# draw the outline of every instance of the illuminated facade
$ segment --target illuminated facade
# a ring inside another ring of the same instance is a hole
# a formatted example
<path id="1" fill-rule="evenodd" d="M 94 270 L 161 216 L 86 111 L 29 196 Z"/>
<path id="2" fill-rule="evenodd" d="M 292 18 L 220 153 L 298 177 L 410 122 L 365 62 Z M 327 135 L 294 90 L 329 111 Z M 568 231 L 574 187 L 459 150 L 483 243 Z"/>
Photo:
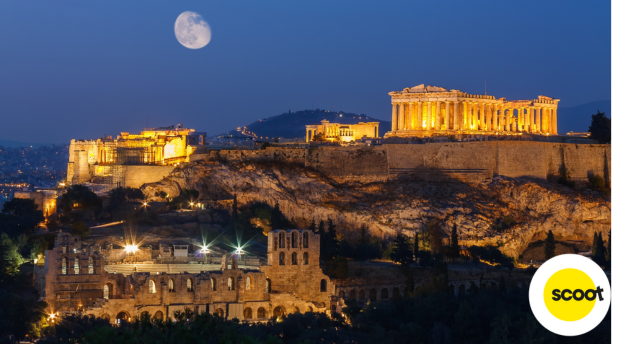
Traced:
<path id="1" fill-rule="evenodd" d="M 377 138 L 379 134 L 379 122 L 360 122 L 357 124 L 349 124 L 331 123 L 327 120 L 323 119 L 320 124 L 306 125 L 306 142 L 313 141 L 316 135 L 322 134 L 321 135 L 325 141 L 334 142 L 350 142 L 364 138 Z"/>
<path id="2" fill-rule="evenodd" d="M 112 167 L 116 165 L 158 165 L 163 166 L 176 164 L 189 161 L 189 157 L 198 146 L 205 145 L 206 132 L 197 132 L 193 129 L 183 128 L 180 124 L 175 126 L 145 129 L 139 134 L 131 134 L 127 132 L 123 132 L 115 139 L 110 136 L 94 140 L 71 140 L 69 151 L 69 159 L 67 171 L 67 183 L 72 184 L 77 184 L 89 181 L 94 177 L 103 177 L 112 175 Z"/>
<path id="3" fill-rule="evenodd" d="M 507 135 L 525 133 L 529 133 L 545 135 L 557 135 L 557 110 L 559 99 L 543 96 L 530 100 L 508 100 L 488 95 L 475 95 L 455 90 L 448 91 L 445 88 L 421 85 L 399 91 L 390 92 L 392 103 L 392 128 L 385 136 L 416 136 L 420 137 L 436 135 L 465 134 L 484 134 Z"/>

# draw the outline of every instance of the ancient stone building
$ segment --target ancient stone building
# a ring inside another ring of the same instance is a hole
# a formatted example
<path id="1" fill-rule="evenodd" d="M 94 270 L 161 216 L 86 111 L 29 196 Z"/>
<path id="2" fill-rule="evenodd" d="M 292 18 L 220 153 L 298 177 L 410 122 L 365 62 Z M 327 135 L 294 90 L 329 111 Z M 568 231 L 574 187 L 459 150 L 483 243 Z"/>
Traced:
<path id="1" fill-rule="evenodd" d="M 420 137 L 436 135 L 463 134 L 494 134 L 511 135 L 523 133 L 534 133 L 544 135 L 557 135 L 557 108 L 559 99 L 543 96 L 533 100 L 509 100 L 488 95 L 475 95 L 455 90 L 449 91 L 441 87 L 421 85 L 399 91 L 390 92 L 392 103 L 392 129 L 385 136 L 415 136 Z"/>
<path id="2" fill-rule="evenodd" d="M 350 142 L 364 138 L 377 138 L 379 135 L 379 122 L 360 122 L 357 124 L 349 124 L 331 123 L 327 120 L 323 119 L 320 124 L 306 125 L 306 142 L 312 141 L 316 135 L 321 134 L 326 141 L 333 142 Z"/>
<path id="3" fill-rule="evenodd" d="M 57 205 L 58 192 L 55 190 L 45 190 L 42 189 L 34 191 L 16 191 L 13 198 L 32 199 L 38 207 L 39 210 L 41 210 L 46 218 L 52 214 L 56 213 Z"/>
<path id="4" fill-rule="evenodd" d="M 198 146 L 204 145 L 206 132 L 197 132 L 193 129 L 183 128 L 180 124 L 176 126 L 146 129 L 139 134 L 131 134 L 123 132 L 115 139 L 110 136 L 94 140 L 71 140 L 69 151 L 69 160 L 67 170 L 67 184 L 78 184 L 98 179 L 100 184 L 109 184 L 115 186 L 125 186 L 138 187 L 145 182 L 151 182 L 159 180 L 168 174 L 176 164 L 189 161 L 189 157 Z"/>
<path id="5" fill-rule="evenodd" d="M 84 248 L 80 240 L 66 233 L 60 233 L 52 250 L 46 251 L 44 268 L 36 269 L 35 277 L 42 299 L 49 304 L 50 312 L 91 314 L 108 318 L 112 321 L 128 320 L 148 311 L 152 316 L 163 318 L 173 317 L 174 312 L 189 309 L 196 313 L 207 312 L 229 318 L 251 321 L 266 320 L 271 317 L 297 312 L 330 312 L 335 287 L 332 281 L 322 271 L 319 265 L 319 235 L 307 230 L 277 230 L 269 233 L 268 264 L 255 269 L 239 269 L 236 254 L 229 254 L 219 270 L 205 270 L 198 273 L 172 273 L 148 271 L 148 261 L 141 265 L 141 272 L 134 271 L 126 275 L 107 272 L 105 257 L 98 246 Z"/>

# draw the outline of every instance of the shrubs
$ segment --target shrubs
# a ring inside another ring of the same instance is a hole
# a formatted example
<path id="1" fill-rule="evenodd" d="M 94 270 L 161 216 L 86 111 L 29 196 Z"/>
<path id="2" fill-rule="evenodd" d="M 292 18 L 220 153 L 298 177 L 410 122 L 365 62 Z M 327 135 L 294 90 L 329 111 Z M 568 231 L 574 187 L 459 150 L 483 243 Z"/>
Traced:
<path id="1" fill-rule="evenodd" d="M 589 187 L 593 190 L 597 191 L 606 192 L 608 191 L 604 178 L 598 175 L 596 175 L 592 174 L 588 176 L 589 183 Z"/>

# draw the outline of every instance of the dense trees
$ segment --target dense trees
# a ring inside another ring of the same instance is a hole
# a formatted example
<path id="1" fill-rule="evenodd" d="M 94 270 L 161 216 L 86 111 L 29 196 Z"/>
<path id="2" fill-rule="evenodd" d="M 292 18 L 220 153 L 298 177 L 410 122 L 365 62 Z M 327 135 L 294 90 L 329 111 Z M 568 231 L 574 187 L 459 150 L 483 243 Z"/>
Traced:
<path id="1" fill-rule="evenodd" d="M 0 232 L 5 232 L 12 236 L 33 231 L 40 222 L 44 221 L 43 213 L 38 207 L 33 200 L 29 199 L 15 198 L 5 203 L 0 214 Z"/>
<path id="2" fill-rule="evenodd" d="M 102 204 L 102 200 L 86 186 L 80 184 L 76 185 L 73 185 L 68 188 L 65 194 L 60 197 L 57 204 L 58 208 L 64 212 L 68 212 L 74 209 L 84 209 L 91 210 L 101 208 Z"/>
<path id="3" fill-rule="evenodd" d="M 601 232 L 595 232 L 593 241 L 592 250 L 592 260 L 601 266 L 605 266 L 607 263 L 607 250 L 605 246 L 603 241 Z"/>
<path id="4" fill-rule="evenodd" d="M 392 253 L 391 251 L 390 257 L 393 261 L 401 265 L 405 266 L 409 266 L 413 261 L 413 251 L 411 247 L 411 243 L 409 237 L 401 233 L 400 233 L 393 239 Z"/>
<path id="5" fill-rule="evenodd" d="M 597 114 L 592 115 L 591 124 L 589 128 L 590 136 L 592 139 L 596 140 L 600 143 L 611 143 L 611 119 L 606 116 L 605 112 L 601 112 L 597 110 Z"/>

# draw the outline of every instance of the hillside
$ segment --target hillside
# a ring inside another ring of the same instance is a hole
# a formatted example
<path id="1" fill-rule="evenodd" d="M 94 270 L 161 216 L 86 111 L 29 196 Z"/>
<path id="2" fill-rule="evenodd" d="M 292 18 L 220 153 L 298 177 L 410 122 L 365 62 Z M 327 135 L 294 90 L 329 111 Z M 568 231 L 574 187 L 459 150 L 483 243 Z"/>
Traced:
<path id="1" fill-rule="evenodd" d="M 571 131 L 576 132 L 584 132 L 588 131 L 591 120 L 591 115 L 596 114 L 597 110 L 604 112 L 611 118 L 611 100 L 604 100 L 602 101 L 596 101 L 572 107 L 564 107 L 560 106 L 558 109 L 558 131 L 561 135 Z"/>
<path id="2" fill-rule="evenodd" d="M 362 114 L 357 114 L 341 112 L 334 112 L 317 109 L 315 110 L 307 110 L 283 113 L 283 114 L 259 120 L 247 126 L 248 131 L 255 133 L 259 137 L 301 138 L 305 138 L 305 125 L 314 124 L 319 124 L 321 120 L 325 119 L 331 122 L 346 124 L 356 124 L 360 122 L 380 122 L 379 127 L 380 137 L 390 130 L 391 122 L 379 120 Z M 235 134 L 237 130 L 230 130 L 227 134 Z"/>

